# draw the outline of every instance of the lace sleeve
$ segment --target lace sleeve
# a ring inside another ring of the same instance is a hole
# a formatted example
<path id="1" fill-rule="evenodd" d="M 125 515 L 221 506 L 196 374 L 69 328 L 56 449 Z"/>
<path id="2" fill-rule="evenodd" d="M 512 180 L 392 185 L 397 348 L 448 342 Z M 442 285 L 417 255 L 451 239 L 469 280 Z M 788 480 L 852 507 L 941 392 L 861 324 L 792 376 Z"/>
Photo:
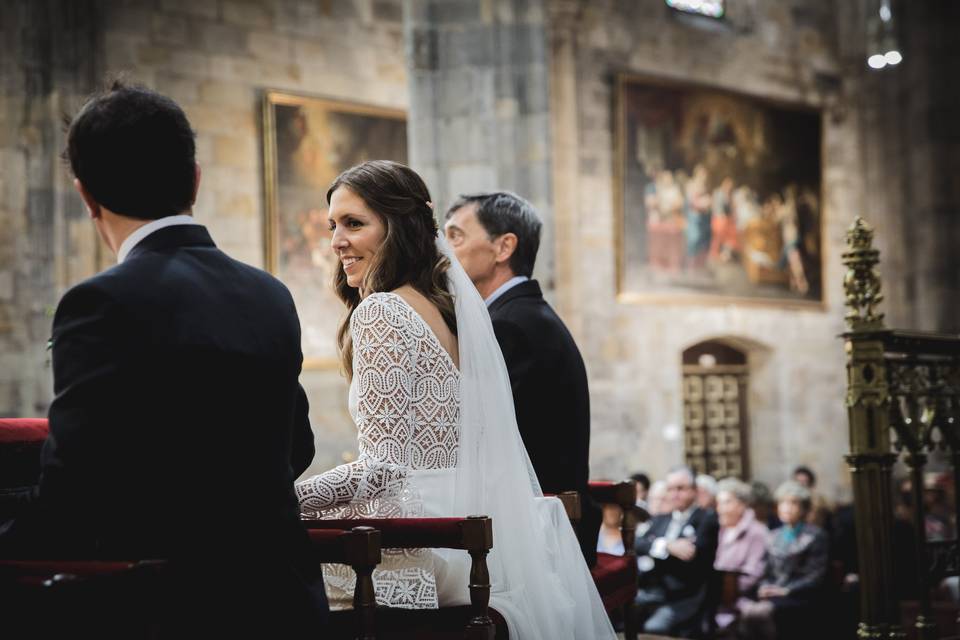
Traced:
<path id="1" fill-rule="evenodd" d="M 409 468 L 408 448 L 413 435 L 411 403 L 414 393 L 416 350 L 410 335 L 409 321 L 390 297 L 383 294 L 372 294 L 357 307 L 351 319 L 351 331 L 354 349 L 353 368 L 358 388 L 357 422 L 360 454 L 358 460 L 335 468 L 296 484 L 301 513 L 309 515 L 349 502 L 367 502 L 400 493 Z"/>

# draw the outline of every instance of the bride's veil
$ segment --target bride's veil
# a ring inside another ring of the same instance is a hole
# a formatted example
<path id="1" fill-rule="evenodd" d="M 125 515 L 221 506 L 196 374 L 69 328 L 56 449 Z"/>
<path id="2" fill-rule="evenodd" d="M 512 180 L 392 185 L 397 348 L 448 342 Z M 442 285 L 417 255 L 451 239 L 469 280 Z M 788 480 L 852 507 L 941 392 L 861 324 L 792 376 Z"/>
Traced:
<path id="1" fill-rule="evenodd" d="M 550 520 L 549 509 L 543 509 L 542 492 L 517 427 L 510 378 L 484 302 L 440 233 L 437 240 L 438 250 L 452 262 L 448 272 L 449 288 L 455 299 L 461 380 L 460 440 L 457 461 L 454 507 L 457 515 L 487 514 L 493 521 L 493 548 L 488 559 L 492 586 L 491 603 L 507 620 L 512 637 L 531 639 L 592 638 L 613 637 L 613 631 L 582 556 L 573 530 L 562 514 Z"/>

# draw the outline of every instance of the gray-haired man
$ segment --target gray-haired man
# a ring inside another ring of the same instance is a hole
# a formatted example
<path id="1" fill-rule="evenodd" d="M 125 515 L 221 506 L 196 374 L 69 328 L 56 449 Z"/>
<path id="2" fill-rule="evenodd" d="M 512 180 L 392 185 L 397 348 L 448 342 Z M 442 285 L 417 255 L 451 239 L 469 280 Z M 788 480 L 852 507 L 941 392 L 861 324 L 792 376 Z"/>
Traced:
<path id="1" fill-rule="evenodd" d="M 544 299 L 539 284 L 531 278 L 539 245 L 542 224 L 533 206 L 515 194 L 504 191 L 461 196 L 448 211 L 445 233 L 456 255 L 488 306 L 494 330 L 509 372 L 519 430 L 544 493 L 576 490 L 581 496 L 582 516 L 577 533 L 584 556 L 590 566 L 594 565 L 601 512 L 587 496 L 590 420 L 588 384 L 583 360 L 571 335 L 561 320 Z"/>

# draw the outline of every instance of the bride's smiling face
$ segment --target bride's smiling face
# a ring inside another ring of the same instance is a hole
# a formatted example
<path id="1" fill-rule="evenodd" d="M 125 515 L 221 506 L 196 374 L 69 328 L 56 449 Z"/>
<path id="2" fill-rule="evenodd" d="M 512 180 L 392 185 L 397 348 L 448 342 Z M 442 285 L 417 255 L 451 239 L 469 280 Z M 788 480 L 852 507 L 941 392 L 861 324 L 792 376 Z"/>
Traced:
<path id="1" fill-rule="evenodd" d="M 340 262 L 349 287 L 359 288 L 362 284 L 368 268 L 386 236 L 386 226 L 380 216 L 367 206 L 363 199 L 347 187 L 339 187 L 331 194 L 328 212 L 329 227 L 333 233 L 331 245 Z"/>

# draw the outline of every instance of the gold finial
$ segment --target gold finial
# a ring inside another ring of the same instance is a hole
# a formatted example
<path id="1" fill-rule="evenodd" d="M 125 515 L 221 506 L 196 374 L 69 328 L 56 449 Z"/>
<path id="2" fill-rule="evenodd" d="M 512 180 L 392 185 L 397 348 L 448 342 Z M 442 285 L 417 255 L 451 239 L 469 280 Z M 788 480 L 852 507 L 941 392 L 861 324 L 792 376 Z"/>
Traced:
<path id="1" fill-rule="evenodd" d="M 879 261 L 879 251 L 872 247 L 873 229 L 858 215 L 846 233 L 848 250 L 842 254 L 842 262 L 848 269 L 844 277 L 845 303 L 847 310 L 845 317 L 848 329 L 854 331 L 883 329 L 883 314 L 876 311 L 876 307 L 882 302 L 881 283 L 876 267 Z"/>

